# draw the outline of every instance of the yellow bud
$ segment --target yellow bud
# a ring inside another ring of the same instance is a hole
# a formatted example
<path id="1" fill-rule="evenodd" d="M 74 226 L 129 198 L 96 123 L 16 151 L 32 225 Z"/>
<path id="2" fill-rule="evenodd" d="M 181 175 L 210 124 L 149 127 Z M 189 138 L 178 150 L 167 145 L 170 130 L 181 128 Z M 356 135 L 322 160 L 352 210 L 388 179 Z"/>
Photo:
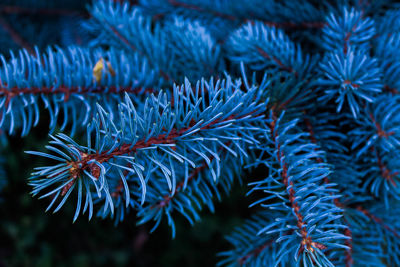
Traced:
<path id="1" fill-rule="evenodd" d="M 105 68 L 104 59 L 102 58 L 100 58 L 95 65 L 93 69 L 93 76 L 95 81 L 98 82 L 100 81 L 102 77 L 103 69 Z M 110 76 L 115 76 L 115 72 L 112 67 L 110 63 L 111 62 L 107 62 L 107 71 L 112 75 Z"/>

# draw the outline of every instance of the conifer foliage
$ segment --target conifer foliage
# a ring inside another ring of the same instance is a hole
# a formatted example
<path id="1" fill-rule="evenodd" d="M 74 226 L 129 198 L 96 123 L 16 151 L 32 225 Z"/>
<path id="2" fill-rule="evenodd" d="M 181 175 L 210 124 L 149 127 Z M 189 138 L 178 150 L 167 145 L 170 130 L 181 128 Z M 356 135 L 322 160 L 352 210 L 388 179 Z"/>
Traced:
<path id="1" fill-rule="evenodd" d="M 47 201 L 48 210 L 59 213 L 66 204 L 75 206 L 74 223 L 84 214 L 90 219 L 112 219 L 117 226 L 128 216 L 136 216 L 138 224 L 152 223 L 152 232 L 162 223 L 169 224 L 173 238 L 178 230 L 174 218 L 182 214 L 192 225 L 201 218 L 204 206 L 214 213 L 214 204 L 229 194 L 234 183 L 244 186 L 253 202 L 249 207 L 253 215 L 226 237 L 231 249 L 217 253 L 222 266 L 400 266 L 400 186 L 400 7 L 393 1 L 371 1 L 183 0 L 95 0 L 86 7 L 88 13 L 80 13 L 80 1 L 39 1 L 20 0 L 0 2 L 0 122 L 1 148 L 7 147 L 7 136 L 27 136 L 39 122 L 49 124 L 49 142 L 41 151 L 25 151 L 33 158 L 42 158 L 43 165 L 35 168 L 27 179 L 33 196 Z M 30 17 L 38 14 L 49 18 L 28 27 Z M 6 173 L 0 170 L 0 190 L 7 185 Z M 7 164 L 7 155 L 2 155 L 1 165 Z"/>

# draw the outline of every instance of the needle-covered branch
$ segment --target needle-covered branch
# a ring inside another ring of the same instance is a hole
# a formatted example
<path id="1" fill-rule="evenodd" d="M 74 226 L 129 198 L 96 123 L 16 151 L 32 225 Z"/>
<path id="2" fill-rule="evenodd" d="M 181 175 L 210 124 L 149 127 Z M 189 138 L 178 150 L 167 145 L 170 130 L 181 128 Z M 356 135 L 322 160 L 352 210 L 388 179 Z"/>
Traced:
<path id="1" fill-rule="evenodd" d="M 20 127 L 22 136 L 28 134 L 31 128 L 39 123 L 40 111 L 39 105 L 41 101 L 50 114 L 50 133 L 56 127 L 59 117 L 63 118 L 61 129 L 65 128 L 68 124 L 72 124 L 72 133 L 88 123 L 95 112 L 96 103 L 100 103 L 110 114 L 112 118 L 116 116 L 116 106 L 123 98 L 125 94 L 135 95 L 134 102 L 143 99 L 141 96 L 155 91 L 153 86 L 157 86 L 158 82 L 155 78 L 156 72 L 149 68 L 148 63 L 134 54 L 129 54 L 112 49 L 107 51 L 100 49 L 87 49 L 76 47 L 70 47 L 66 49 L 56 48 L 55 50 L 50 48 L 43 54 L 36 50 L 35 55 L 31 55 L 25 50 L 21 50 L 17 54 L 11 53 L 11 57 L 8 61 L 2 55 L 0 58 L 3 65 L 0 69 L 0 128 L 13 134 Z"/>
<path id="2" fill-rule="evenodd" d="M 187 182 L 191 171 L 205 162 L 209 169 L 213 166 L 209 157 L 220 158 L 221 148 L 234 157 L 247 157 L 246 144 L 259 144 L 257 136 L 264 131 L 261 126 L 264 119 L 265 102 L 260 101 L 261 91 L 259 87 L 251 87 L 244 93 L 240 88 L 240 84 L 235 84 L 229 79 L 221 81 L 200 81 L 193 87 L 187 82 L 180 87 L 174 87 L 173 99 L 169 102 L 167 94 L 163 93 L 149 97 L 138 111 L 128 96 L 119 107 L 117 122 L 100 106 L 96 119 L 88 128 L 88 137 L 86 146 L 79 145 L 70 138 L 60 133 L 47 148 L 55 154 L 48 154 L 40 152 L 29 152 L 36 155 L 47 157 L 60 163 L 56 165 L 38 168 L 31 178 L 34 194 L 42 194 L 54 197 L 49 209 L 58 197 L 62 199 L 55 212 L 61 207 L 75 187 L 78 187 L 78 198 L 77 217 L 83 197 L 83 191 L 86 191 L 86 205 L 92 205 L 91 191 L 94 187 L 99 197 L 106 196 L 106 203 L 113 211 L 113 203 L 108 183 L 110 174 L 119 173 L 124 181 L 126 175 L 121 175 L 125 171 L 134 175 L 135 182 L 139 183 L 141 192 L 140 202 L 144 204 L 148 179 L 166 179 L 170 193 L 176 192 L 179 179 Z M 152 177 L 157 170 L 161 173 L 160 177 Z M 185 174 L 183 178 L 177 178 L 177 173 Z M 181 173 L 178 169 L 186 170 Z M 219 173 L 218 166 L 216 172 Z"/>

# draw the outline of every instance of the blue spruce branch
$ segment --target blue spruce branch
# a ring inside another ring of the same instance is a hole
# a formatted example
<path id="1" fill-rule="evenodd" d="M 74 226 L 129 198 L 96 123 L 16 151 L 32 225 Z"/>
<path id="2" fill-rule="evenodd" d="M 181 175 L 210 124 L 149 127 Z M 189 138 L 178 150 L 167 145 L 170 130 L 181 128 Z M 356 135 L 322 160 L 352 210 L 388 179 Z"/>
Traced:
<path id="1" fill-rule="evenodd" d="M 196 168 L 199 161 L 210 161 L 207 155 L 218 155 L 218 151 L 222 147 L 235 157 L 247 156 L 244 145 L 247 143 L 252 144 L 259 142 L 255 137 L 262 129 L 256 124 L 263 120 L 264 103 L 259 101 L 261 93 L 256 86 L 251 88 L 246 92 L 242 92 L 228 77 L 228 80 L 207 83 L 204 81 L 198 82 L 194 88 L 187 82 L 181 87 L 174 87 L 174 94 L 170 103 L 165 93 L 161 93 L 146 100 L 142 110 L 136 111 L 131 99 L 127 97 L 124 104 L 119 107 L 119 121 L 116 125 L 113 118 L 101 108 L 93 124 L 89 126 L 87 146 L 80 146 L 70 138 L 62 134 L 55 137 L 48 148 L 58 156 L 39 152 L 29 152 L 35 155 L 47 157 L 61 163 L 40 169 L 32 175 L 31 183 L 35 195 L 52 187 L 51 191 L 41 197 L 46 197 L 54 194 L 63 199 L 55 211 L 59 210 L 75 187 L 78 186 L 78 205 L 75 220 L 78 215 L 83 194 L 83 184 L 86 191 L 86 203 L 92 205 L 91 188 L 96 188 L 97 196 L 106 195 L 106 204 L 112 211 L 114 207 L 108 182 L 113 173 L 126 170 L 133 174 L 135 180 L 140 186 L 142 193 L 140 199 L 141 205 L 145 201 L 147 177 L 157 170 L 168 184 L 168 189 L 172 192 L 176 192 L 177 180 L 177 168 Z M 90 129 L 94 129 L 95 143 L 91 144 Z M 185 182 L 190 174 L 185 172 Z M 67 154 L 56 147 L 66 150 Z M 230 144 L 225 144 L 226 140 L 230 140 Z M 49 208 L 54 204 L 53 200 Z"/>
<path id="2" fill-rule="evenodd" d="M 95 103 L 102 103 L 107 110 L 112 114 L 118 109 L 114 106 L 123 99 L 125 93 L 132 95 L 144 95 L 155 91 L 153 86 L 157 86 L 155 74 L 148 66 L 147 62 L 140 60 L 138 56 L 134 54 L 130 55 L 112 50 L 106 51 L 100 49 L 90 50 L 77 47 L 70 47 L 66 49 L 49 49 L 42 55 L 37 49 L 34 56 L 30 55 L 26 50 L 19 51 L 17 55 L 11 52 L 11 57 L 8 61 L 2 56 L 3 66 L 0 70 L 0 110 L 1 114 L 0 127 L 11 134 L 16 132 L 16 128 L 22 128 L 22 136 L 28 134 L 32 126 L 36 125 L 39 120 L 39 102 L 43 102 L 50 115 L 50 133 L 56 127 L 58 118 L 63 110 L 61 129 L 72 123 L 72 133 L 87 123 L 95 111 Z"/>

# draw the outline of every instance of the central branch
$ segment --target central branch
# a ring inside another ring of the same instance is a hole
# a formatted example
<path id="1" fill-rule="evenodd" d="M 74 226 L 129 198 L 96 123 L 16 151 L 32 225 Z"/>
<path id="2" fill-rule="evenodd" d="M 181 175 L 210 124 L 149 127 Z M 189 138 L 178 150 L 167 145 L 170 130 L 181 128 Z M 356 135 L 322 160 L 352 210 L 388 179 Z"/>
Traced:
<path id="1" fill-rule="evenodd" d="M 186 132 L 192 130 L 196 122 L 191 122 L 190 126 L 180 129 L 181 130 L 172 129 L 169 134 L 164 133 L 154 137 L 148 138 L 144 138 L 138 141 L 134 144 L 124 144 L 118 147 L 111 151 L 110 150 L 100 153 L 90 154 L 86 154 L 81 152 L 81 159 L 77 161 L 69 162 L 67 163 L 71 166 L 70 171 L 72 177 L 76 177 L 76 174 L 81 172 L 85 170 L 89 170 L 93 172 L 93 168 L 98 165 L 89 162 L 94 160 L 100 164 L 108 161 L 116 156 L 129 155 L 133 153 L 137 153 L 137 149 L 138 150 L 151 147 L 155 145 L 166 144 L 176 144 L 176 139 L 183 135 Z M 201 127 L 200 130 L 211 129 L 215 124 L 233 120 L 237 116 L 231 115 L 226 118 L 213 121 Z M 243 118 L 253 114 L 253 112 L 236 118 L 237 119 Z"/>
<path id="2" fill-rule="evenodd" d="M 295 214 L 297 222 L 297 226 L 300 231 L 302 238 L 301 244 L 302 246 L 301 250 L 299 250 L 299 254 L 306 248 L 312 252 L 314 251 L 313 247 L 320 249 L 325 249 L 326 247 L 320 243 L 314 242 L 308 234 L 306 227 L 307 222 L 304 222 L 304 218 L 300 211 L 300 207 L 296 200 L 293 180 L 289 182 L 288 172 L 288 168 L 287 163 L 283 160 L 285 156 L 281 148 L 281 145 L 278 140 L 278 134 L 276 130 L 277 119 L 275 115 L 273 115 L 273 120 L 269 126 L 271 131 L 271 137 L 276 147 L 276 156 L 278 161 L 281 166 L 282 170 L 281 176 L 283 180 L 284 185 L 289 194 L 289 200 L 292 208 Z M 290 185 L 290 189 L 288 189 Z"/>

